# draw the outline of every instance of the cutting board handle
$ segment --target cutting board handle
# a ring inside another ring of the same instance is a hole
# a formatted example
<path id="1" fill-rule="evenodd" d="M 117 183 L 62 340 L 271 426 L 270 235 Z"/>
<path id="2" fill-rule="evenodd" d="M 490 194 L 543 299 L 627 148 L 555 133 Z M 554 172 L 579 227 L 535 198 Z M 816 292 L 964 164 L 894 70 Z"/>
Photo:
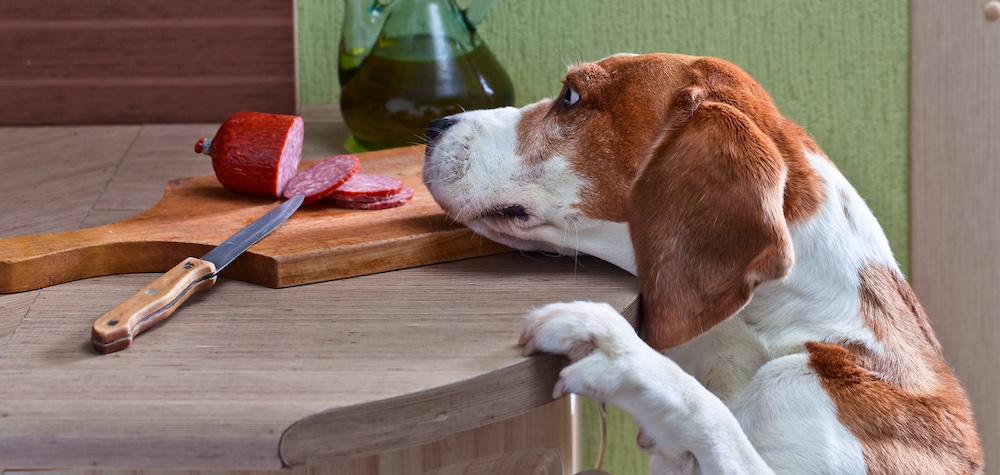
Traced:
<path id="1" fill-rule="evenodd" d="M 159 245 L 163 241 L 157 238 L 156 233 L 133 220 L 97 227 L 58 233 L 15 237 L 0 240 L 0 293 L 13 293 L 36 289 L 75 280 L 110 274 L 148 272 L 163 272 L 189 255 L 199 255 L 211 246 L 186 245 L 175 243 L 168 247 Z M 165 247 L 173 252 L 164 252 Z"/>

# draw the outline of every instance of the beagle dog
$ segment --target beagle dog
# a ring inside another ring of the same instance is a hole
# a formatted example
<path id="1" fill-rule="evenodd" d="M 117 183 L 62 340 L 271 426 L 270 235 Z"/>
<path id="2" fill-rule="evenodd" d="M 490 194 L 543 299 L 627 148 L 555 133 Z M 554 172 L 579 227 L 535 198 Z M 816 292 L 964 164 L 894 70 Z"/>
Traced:
<path id="1" fill-rule="evenodd" d="M 555 303 L 527 314 L 521 344 L 527 354 L 540 352 L 569 355 L 571 364 L 562 371 L 553 395 L 580 394 L 621 407 L 635 418 L 640 428 L 638 443 L 651 456 L 653 473 L 894 473 L 983 473 L 983 454 L 967 395 L 947 364 L 925 314 L 898 267 L 879 223 L 856 191 L 804 130 L 781 115 L 763 88 L 741 69 L 720 59 L 669 54 L 619 55 L 569 68 L 560 97 L 520 108 L 471 111 L 435 121 L 430 130 L 423 179 L 436 200 L 449 215 L 487 238 L 518 249 L 591 254 L 637 275 L 643 315 L 639 334 L 610 305 L 590 302 Z"/>

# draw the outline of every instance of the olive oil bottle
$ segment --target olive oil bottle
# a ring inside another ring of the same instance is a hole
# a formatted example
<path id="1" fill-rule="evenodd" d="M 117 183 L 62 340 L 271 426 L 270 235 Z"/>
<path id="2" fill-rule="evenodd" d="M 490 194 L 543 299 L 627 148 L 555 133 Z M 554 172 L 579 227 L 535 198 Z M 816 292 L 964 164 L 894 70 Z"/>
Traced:
<path id="1" fill-rule="evenodd" d="M 451 0 L 396 0 L 376 3 L 383 9 L 367 10 L 381 16 L 372 24 L 383 24 L 370 48 L 351 46 L 346 30 L 341 42 L 339 77 L 342 88 L 340 105 L 345 121 L 352 133 L 348 148 L 369 150 L 423 143 L 425 128 L 432 120 L 467 110 L 492 108 L 513 105 L 514 97 L 511 81 L 490 50 L 477 34 L 470 15 L 475 4 L 468 11 L 462 10 Z M 352 0 L 348 0 L 347 22 L 353 16 L 358 22 L 360 13 L 349 11 Z M 355 34 L 356 44 L 365 42 L 361 34 Z M 486 16 L 481 3 L 478 16 Z M 485 10 L 493 3 L 486 0 Z"/>

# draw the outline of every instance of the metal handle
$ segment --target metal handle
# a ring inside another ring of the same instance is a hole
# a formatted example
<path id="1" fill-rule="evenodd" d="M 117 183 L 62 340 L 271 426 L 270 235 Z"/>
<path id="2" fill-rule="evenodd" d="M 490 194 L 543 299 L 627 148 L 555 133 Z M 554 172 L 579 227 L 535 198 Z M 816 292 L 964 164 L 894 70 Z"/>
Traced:
<path id="1" fill-rule="evenodd" d="M 997 21 L 1000 17 L 1000 1 L 996 0 L 992 0 L 987 3 L 984 8 L 984 15 L 989 22 Z"/>

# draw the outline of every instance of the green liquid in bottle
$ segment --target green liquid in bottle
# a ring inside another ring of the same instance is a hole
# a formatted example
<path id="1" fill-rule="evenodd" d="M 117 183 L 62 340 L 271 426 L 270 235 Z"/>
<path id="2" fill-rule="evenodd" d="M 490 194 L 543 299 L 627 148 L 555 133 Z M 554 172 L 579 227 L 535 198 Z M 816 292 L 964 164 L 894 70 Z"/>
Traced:
<path id="1" fill-rule="evenodd" d="M 514 100 L 513 88 L 509 78 L 486 45 L 480 40 L 470 52 L 463 52 L 458 44 L 445 37 L 423 34 L 387 39 L 381 37 L 361 66 L 354 68 L 342 68 L 339 73 L 342 86 L 341 110 L 355 141 L 365 149 L 378 149 L 423 143 L 426 126 L 434 119 L 468 110 L 494 108 L 512 105 Z"/>

